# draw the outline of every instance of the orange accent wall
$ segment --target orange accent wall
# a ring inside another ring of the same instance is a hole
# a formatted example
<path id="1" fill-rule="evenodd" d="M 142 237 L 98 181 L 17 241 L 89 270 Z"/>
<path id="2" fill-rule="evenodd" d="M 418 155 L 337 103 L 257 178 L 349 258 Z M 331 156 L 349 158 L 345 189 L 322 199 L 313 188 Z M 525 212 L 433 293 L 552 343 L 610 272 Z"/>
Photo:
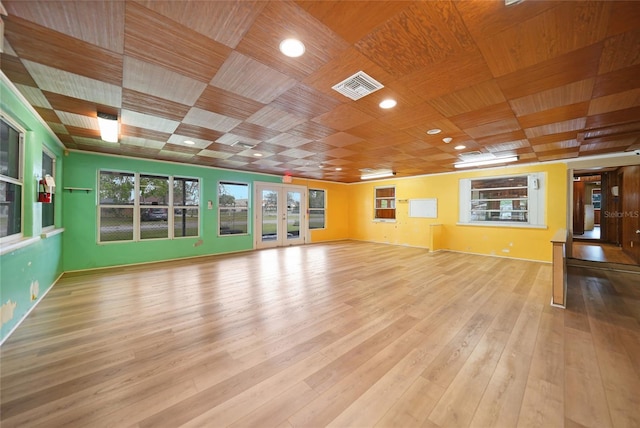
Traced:
<path id="1" fill-rule="evenodd" d="M 329 182 L 294 178 L 292 184 L 305 186 L 311 189 L 321 189 L 325 190 L 326 200 L 326 210 L 325 229 L 315 229 L 310 231 L 311 239 L 311 243 L 317 242 L 349 239 L 349 229 L 348 222 L 350 205 L 349 200 L 348 185 L 340 183 L 333 183 Z"/>
<path id="2" fill-rule="evenodd" d="M 566 227 L 566 200 L 567 196 L 566 165 L 558 163 L 472 171 L 410 178 L 398 178 L 348 185 L 349 237 L 352 239 L 428 248 L 431 244 L 430 225 L 441 224 L 438 242 L 443 249 L 480 254 L 544 261 L 551 261 L 552 253 L 550 241 L 557 230 Z M 546 171 L 545 229 L 458 225 L 459 179 L 493 176 L 508 175 Z M 396 185 L 396 222 L 373 222 L 374 186 Z M 436 198 L 438 202 L 437 219 L 410 218 L 408 214 L 408 204 L 404 199 Z"/>
<path id="3" fill-rule="evenodd" d="M 311 242 L 350 239 L 427 248 L 437 241 L 438 249 L 551 262 L 552 248 L 550 241 L 558 229 L 566 228 L 566 210 L 567 202 L 566 165 L 558 163 L 470 171 L 410 178 L 397 178 L 352 184 L 344 184 L 310 180 L 294 179 L 293 184 L 327 190 L 326 229 L 311 231 Z M 547 229 L 458 225 L 459 209 L 459 179 L 531 173 L 546 172 L 545 221 Z M 396 185 L 396 222 L 377 222 L 373 220 L 374 187 Z M 408 199 L 436 198 L 438 203 L 437 218 L 410 218 Z M 431 237 L 432 230 L 438 230 L 438 237 Z M 430 225 L 440 225 L 435 229 Z"/>

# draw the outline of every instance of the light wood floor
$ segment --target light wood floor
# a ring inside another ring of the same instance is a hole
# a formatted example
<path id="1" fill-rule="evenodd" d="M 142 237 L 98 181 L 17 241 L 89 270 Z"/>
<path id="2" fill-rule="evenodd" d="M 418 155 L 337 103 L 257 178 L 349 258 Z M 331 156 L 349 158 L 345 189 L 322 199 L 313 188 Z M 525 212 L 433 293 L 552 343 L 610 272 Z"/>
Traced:
<path id="1" fill-rule="evenodd" d="M 551 269 L 549 264 L 444 252 L 431 254 L 421 249 L 357 242 L 339 242 L 259 251 L 63 277 L 1 349 L 1 427 L 155 427 L 194 426 L 311 427 L 315 426 L 484 427 L 640 427 L 640 287 L 637 275 L 585 269 L 571 271 L 567 311 L 549 306 Z"/>

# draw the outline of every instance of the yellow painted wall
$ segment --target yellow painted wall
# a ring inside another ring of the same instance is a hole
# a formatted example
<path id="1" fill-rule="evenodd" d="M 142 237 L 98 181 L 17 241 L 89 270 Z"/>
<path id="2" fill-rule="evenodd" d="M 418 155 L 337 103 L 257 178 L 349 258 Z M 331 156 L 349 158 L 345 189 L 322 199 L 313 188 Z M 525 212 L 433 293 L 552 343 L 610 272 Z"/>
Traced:
<path id="1" fill-rule="evenodd" d="M 550 240 L 558 229 L 566 227 L 566 200 L 567 196 L 566 173 L 566 165 L 558 163 L 527 166 L 518 166 L 409 178 L 396 178 L 371 182 L 353 184 L 348 186 L 349 236 L 352 239 L 429 248 L 430 244 L 430 224 L 441 224 L 442 236 L 438 237 L 439 244 L 445 249 L 473 253 L 545 261 L 551 261 L 551 247 Z M 457 225 L 459 200 L 459 179 L 518 174 L 519 173 L 546 172 L 546 184 L 545 215 L 546 229 L 534 229 L 511 227 L 496 227 Z M 392 223 L 373 222 L 374 186 L 396 185 L 396 222 Z M 408 203 L 399 202 L 404 199 L 418 199 L 421 198 L 438 198 L 438 217 L 434 219 L 408 217 Z"/>
<path id="2" fill-rule="evenodd" d="M 349 229 L 348 225 L 349 211 L 349 202 L 348 185 L 345 184 L 294 178 L 292 184 L 304 186 L 308 188 L 325 190 L 326 200 L 326 214 L 325 229 L 315 229 L 310 231 L 311 237 L 311 242 L 318 242 L 349 239 Z"/>

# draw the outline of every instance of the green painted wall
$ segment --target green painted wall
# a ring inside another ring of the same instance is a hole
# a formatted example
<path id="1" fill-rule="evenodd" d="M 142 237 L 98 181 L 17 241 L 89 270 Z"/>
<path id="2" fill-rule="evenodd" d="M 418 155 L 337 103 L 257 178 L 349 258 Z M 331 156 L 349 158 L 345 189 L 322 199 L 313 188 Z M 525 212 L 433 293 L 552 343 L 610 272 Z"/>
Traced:
<path id="1" fill-rule="evenodd" d="M 82 152 L 71 152 L 65 158 L 64 181 L 67 187 L 92 188 L 91 192 L 77 191 L 63 191 L 64 203 L 63 215 L 65 230 L 63 241 L 64 271 L 71 271 L 206 255 L 237 251 L 249 250 L 253 248 L 253 235 L 233 236 L 218 236 L 217 203 L 217 187 L 219 181 L 231 181 L 249 183 L 251 193 L 254 181 L 271 182 L 281 182 L 281 177 L 224 170 L 172 163 L 104 155 Z M 201 178 L 200 238 L 193 237 L 135 242 L 117 242 L 98 244 L 97 233 L 97 210 L 98 196 L 96 191 L 98 175 L 100 169 L 108 170 L 170 175 Z M 207 203 L 210 199 L 213 203 L 213 209 L 207 209 Z M 193 245 L 202 240 L 200 246 Z"/>
<path id="2" fill-rule="evenodd" d="M 61 179 L 63 167 L 62 149 L 36 116 L 16 94 L 13 87 L 2 73 L 0 75 L 0 109 L 3 116 L 17 124 L 26 131 L 24 151 L 23 224 L 24 239 L 36 238 L 28 245 L 13 251 L 6 251 L 8 243 L 0 244 L 3 250 L 0 256 L 0 284 L 1 326 L 0 341 L 4 340 L 7 335 L 28 312 L 62 272 L 62 234 L 43 239 L 39 238 L 42 231 L 41 204 L 37 202 L 37 181 L 41 175 L 43 146 L 56 156 L 56 172 L 57 184 L 60 189 L 63 184 Z M 57 228 L 61 226 L 62 201 L 58 197 L 55 208 L 55 222 Z"/>

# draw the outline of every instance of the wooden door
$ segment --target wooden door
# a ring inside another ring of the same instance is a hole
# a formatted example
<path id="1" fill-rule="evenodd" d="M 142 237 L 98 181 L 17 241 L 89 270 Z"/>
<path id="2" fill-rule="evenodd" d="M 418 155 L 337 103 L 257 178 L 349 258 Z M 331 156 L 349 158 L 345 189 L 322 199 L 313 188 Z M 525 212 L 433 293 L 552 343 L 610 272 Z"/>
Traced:
<path id="1" fill-rule="evenodd" d="M 633 259 L 637 265 L 640 265 L 640 166 L 626 166 L 622 168 L 623 173 L 621 194 L 622 210 L 618 215 L 622 220 L 622 250 Z"/>
<path id="2" fill-rule="evenodd" d="M 573 235 L 580 235 L 584 234 L 584 183 L 581 181 L 573 181 Z"/>

